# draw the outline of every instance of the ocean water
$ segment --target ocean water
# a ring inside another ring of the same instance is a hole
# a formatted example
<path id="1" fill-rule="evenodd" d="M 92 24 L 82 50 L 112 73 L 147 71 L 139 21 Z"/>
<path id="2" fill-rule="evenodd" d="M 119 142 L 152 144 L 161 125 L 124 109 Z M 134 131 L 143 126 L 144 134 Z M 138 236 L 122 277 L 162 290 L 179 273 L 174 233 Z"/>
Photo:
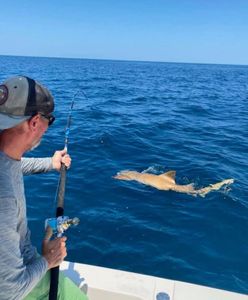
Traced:
<path id="1" fill-rule="evenodd" d="M 248 66 L 166 63 L 114 61 L 0 56 L 0 81 L 12 75 L 23 74 L 39 80 L 51 90 L 56 100 L 55 123 L 47 132 L 40 147 L 27 154 L 35 157 L 50 156 L 56 150 L 63 148 L 66 119 L 73 95 L 80 90 L 76 98 L 70 135 L 69 151 L 73 160 L 72 166 L 68 173 L 66 189 L 65 214 L 71 217 L 78 216 L 81 221 L 79 226 L 68 231 L 68 260 L 114 268 L 190 282 L 248 294 L 248 200 L 247 181 L 248 161 Z M 54 173 L 35 175 L 25 178 L 29 225 L 32 232 L 33 242 L 39 249 L 44 232 L 44 220 L 55 213 L 55 195 L 59 173 Z M 198 188 L 228 178 L 235 178 L 235 183 L 227 189 L 210 193 L 204 198 L 171 192 L 160 191 L 136 182 L 119 181 L 112 178 L 118 171 L 126 169 L 141 171 L 147 170 L 157 174 L 176 169 L 178 184 L 194 183 Z"/>

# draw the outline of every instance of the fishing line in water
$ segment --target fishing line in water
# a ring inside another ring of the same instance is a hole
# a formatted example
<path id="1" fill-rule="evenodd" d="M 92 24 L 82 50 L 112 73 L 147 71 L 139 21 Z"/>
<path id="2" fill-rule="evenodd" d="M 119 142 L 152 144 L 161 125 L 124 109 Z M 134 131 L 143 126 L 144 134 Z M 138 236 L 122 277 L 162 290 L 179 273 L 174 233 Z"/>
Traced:
<path id="1" fill-rule="evenodd" d="M 74 105 L 75 100 L 78 95 L 83 95 L 88 102 L 89 100 L 85 92 L 81 89 L 79 89 L 74 95 L 72 100 L 71 103 L 69 112 L 67 120 L 67 122 L 65 130 L 65 139 L 64 148 L 67 152 L 68 148 L 68 143 L 70 130 L 71 122 L 72 113 Z"/>

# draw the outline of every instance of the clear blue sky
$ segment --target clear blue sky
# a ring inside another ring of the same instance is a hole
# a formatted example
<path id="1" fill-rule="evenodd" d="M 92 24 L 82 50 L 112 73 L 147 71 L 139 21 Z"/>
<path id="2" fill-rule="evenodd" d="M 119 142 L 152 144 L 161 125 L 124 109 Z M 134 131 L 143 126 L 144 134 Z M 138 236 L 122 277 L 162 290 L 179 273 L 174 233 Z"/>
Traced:
<path id="1" fill-rule="evenodd" d="M 248 64 L 248 0 L 225 1 L 211 0 L 173 0 L 86 0 L 24 0 L 4 1 L 0 0 L 1 7 L 0 28 L 0 55 L 14 55 L 91 58 L 160 61 L 173 62 L 192 62 L 215 63 Z"/>

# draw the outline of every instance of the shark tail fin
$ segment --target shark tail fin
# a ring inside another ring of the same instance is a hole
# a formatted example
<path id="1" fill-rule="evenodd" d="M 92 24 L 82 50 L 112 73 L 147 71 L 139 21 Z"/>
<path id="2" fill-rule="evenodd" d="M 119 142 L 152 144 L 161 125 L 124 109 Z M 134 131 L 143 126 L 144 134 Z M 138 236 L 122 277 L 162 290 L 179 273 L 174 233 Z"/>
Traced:
<path id="1" fill-rule="evenodd" d="M 232 184 L 234 181 L 234 179 L 228 179 L 224 180 L 220 182 L 213 184 L 211 184 L 207 187 L 203 188 L 199 190 L 197 190 L 197 192 L 201 197 L 205 197 L 205 195 L 212 191 L 216 191 L 222 188 L 223 186 Z"/>

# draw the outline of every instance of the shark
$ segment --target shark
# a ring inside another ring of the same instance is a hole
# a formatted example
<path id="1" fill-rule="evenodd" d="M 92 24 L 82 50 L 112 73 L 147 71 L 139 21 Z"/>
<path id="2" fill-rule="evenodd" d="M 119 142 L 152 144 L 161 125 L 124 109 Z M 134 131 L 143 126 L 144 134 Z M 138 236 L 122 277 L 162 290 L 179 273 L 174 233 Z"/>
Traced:
<path id="1" fill-rule="evenodd" d="M 185 193 L 194 196 L 198 196 L 205 197 L 209 192 L 218 190 L 224 186 L 232 184 L 234 181 L 234 179 L 226 179 L 224 180 L 200 189 L 195 189 L 194 185 L 193 183 L 185 185 L 181 185 L 176 183 L 176 171 L 172 170 L 162 174 L 158 175 L 153 174 L 149 173 L 145 173 L 134 171 L 125 170 L 117 173 L 113 178 L 120 180 L 133 180 L 149 186 L 151 186 L 159 190 L 169 191 L 173 191 L 181 193 Z"/>

